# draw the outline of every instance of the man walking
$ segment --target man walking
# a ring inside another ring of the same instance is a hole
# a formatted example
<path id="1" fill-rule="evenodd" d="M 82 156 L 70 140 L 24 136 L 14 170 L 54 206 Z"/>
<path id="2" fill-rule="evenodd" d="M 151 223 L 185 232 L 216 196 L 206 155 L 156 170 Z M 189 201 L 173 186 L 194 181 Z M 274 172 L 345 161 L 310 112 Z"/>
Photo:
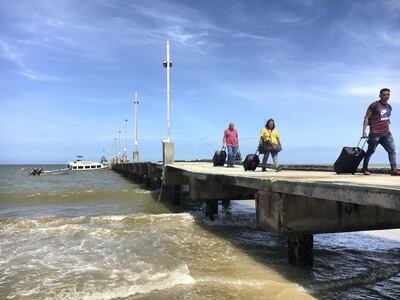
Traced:
<path id="1" fill-rule="evenodd" d="M 372 175 L 368 169 L 369 160 L 379 144 L 381 144 L 388 154 L 391 167 L 391 175 L 400 176 L 400 170 L 397 169 L 396 156 L 396 151 L 393 137 L 389 129 L 390 119 L 392 108 L 388 101 L 390 97 L 390 88 L 381 88 L 379 96 L 381 100 L 371 103 L 364 118 L 362 137 L 368 137 L 368 149 L 364 158 L 362 172 L 363 170 L 364 175 Z M 369 124 L 370 130 L 369 135 L 366 134 L 366 129 Z"/>
<path id="2" fill-rule="evenodd" d="M 224 132 L 223 140 L 223 144 L 226 148 L 227 146 L 228 154 L 228 163 L 227 167 L 234 167 L 238 150 L 239 145 L 238 140 L 238 133 L 236 129 L 234 128 L 234 124 L 232 121 L 230 124 L 229 122 L 229 126 Z"/>

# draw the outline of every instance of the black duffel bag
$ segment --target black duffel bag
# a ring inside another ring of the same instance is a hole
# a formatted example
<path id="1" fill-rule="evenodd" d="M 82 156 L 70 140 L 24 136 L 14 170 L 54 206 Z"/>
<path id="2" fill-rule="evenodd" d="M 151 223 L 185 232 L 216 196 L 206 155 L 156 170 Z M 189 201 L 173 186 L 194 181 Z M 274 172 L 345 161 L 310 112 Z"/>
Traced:
<path id="1" fill-rule="evenodd" d="M 281 151 L 282 149 L 280 145 L 279 144 L 271 143 L 270 139 L 265 141 L 263 141 L 261 145 L 259 147 L 259 153 L 262 154 L 267 153 L 265 152 L 270 152 L 277 153 Z"/>

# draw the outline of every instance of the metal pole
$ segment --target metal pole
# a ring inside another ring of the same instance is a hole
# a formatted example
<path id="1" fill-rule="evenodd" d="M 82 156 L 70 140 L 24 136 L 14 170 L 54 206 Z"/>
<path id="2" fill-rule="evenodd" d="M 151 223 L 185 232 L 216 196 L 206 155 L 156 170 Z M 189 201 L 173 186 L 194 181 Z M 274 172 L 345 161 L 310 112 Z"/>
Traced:
<path id="1" fill-rule="evenodd" d="M 168 40 L 166 43 L 167 57 L 166 61 L 167 67 L 166 65 L 167 73 L 167 141 L 170 141 L 171 137 L 170 118 L 170 45 Z"/>
<path id="2" fill-rule="evenodd" d="M 121 130 L 119 130 L 118 133 L 118 161 L 120 161 L 121 147 L 120 138 Z"/>
<path id="3" fill-rule="evenodd" d="M 111 152 L 112 160 L 114 159 L 115 149 L 114 151 L 115 147 L 114 146 L 115 140 L 113 137 L 111 148 Z"/>
<path id="4" fill-rule="evenodd" d="M 127 159 L 126 152 L 126 139 L 127 123 L 128 119 L 127 118 L 123 121 L 125 121 L 124 136 L 124 152 L 123 159 L 125 163 L 126 161 L 126 157 Z"/>
<path id="5" fill-rule="evenodd" d="M 134 109 L 135 127 L 135 132 L 134 151 L 138 151 L 138 118 L 137 120 L 138 106 L 139 102 L 138 99 L 137 92 L 135 92 L 134 105 Z"/>
<path id="6" fill-rule="evenodd" d="M 114 152 L 113 155 L 114 153 L 114 158 L 117 159 L 117 139 L 115 136 L 114 141 Z"/>

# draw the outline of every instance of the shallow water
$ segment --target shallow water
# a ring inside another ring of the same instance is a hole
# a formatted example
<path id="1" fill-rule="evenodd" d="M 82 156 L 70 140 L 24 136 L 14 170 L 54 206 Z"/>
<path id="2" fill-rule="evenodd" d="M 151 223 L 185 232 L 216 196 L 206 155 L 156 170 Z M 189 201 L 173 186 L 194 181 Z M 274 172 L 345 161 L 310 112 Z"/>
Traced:
<path id="1" fill-rule="evenodd" d="M 148 191 L 109 170 L 70 173 L 65 175 L 29 176 L 19 170 L 20 166 L 0 166 L 0 299 L 227 299 L 397 299 L 400 292 L 400 242 L 359 233 L 324 234 L 315 236 L 315 265 L 311 268 L 299 268 L 288 266 L 286 259 L 286 244 L 284 239 L 275 234 L 258 230 L 255 226 L 254 201 L 234 201 L 229 209 L 220 208 L 221 212 L 214 222 L 205 219 L 201 207 L 197 204 L 180 207 L 158 202 L 158 191 Z M 47 170 L 58 167 L 47 165 Z"/>

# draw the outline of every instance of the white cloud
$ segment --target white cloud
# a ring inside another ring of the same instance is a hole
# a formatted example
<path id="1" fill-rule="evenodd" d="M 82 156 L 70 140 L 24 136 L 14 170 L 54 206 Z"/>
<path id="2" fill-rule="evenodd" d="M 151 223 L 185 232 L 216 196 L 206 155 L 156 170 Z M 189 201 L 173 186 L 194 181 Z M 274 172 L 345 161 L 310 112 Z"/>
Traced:
<path id="1" fill-rule="evenodd" d="M 39 73 L 33 70 L 26 68 L 25 67 L 24 71 L 20 72 L 21 75 L 29 79 L 37 81 L 57 81 L 61 80 L 61 78 L 56 76 L 48 75 Z"/>
<path id="2" fill-rule="evenodd" d="M 385 0 L 387 1 L 382 1 L 383 7 L 384 7 L 388 10 L 393 12 L 393 10 L 397 10 L 400 9 L 400 2 L 397 0 Z"/>
<path id="3" fill-rule="evenodd" d="M 269 37 L 267 36 L 263 36 L 252 34 L 241 32 L 231 32 L 232 36 L 240 38 L 247 38 L 252 39 L 263 40 L 271 42 L 274 42 L 278 40 L 279 39 Z"/>
<path id="4" fill-rule="evenodd" d="M 386 30 L 385 30 L 381 32 L 377 35 L 381 38 L 381 41 L 385 44 L 383 45 L 388 45 L 394 47 L 400 48 L 400 31 L 395 31 L 389 32 Z"/>
<path id="5" fill-rule="evenodd" d="M 24 62 L 23 64 L 22 60 L 16 52 L 12 51 L 8 45 L 8 44 L 1 40 L 0 39 L 0 43 L 2 52 L 2 57 L 9 61 L 10 61 L 16 64 L 21 67 L 24 67 Z"/>
<path id="6" fill-rule="evenodd" d="M 60 78 L 59 77 L 43 74 L 32 69 L 26 66 L 26 65 L 21 57 L 21 55 L 14 50 L 12 50 L 10 46 L 6 43 L 0 39 L 0 43 L 3 55 L 2 56 L 7 60 L 14 63 L 19 67 L 20 71 L 16 72 L 23 76 L 31 80 L 42 81 L 53 81 L 60 80 Z"/>

